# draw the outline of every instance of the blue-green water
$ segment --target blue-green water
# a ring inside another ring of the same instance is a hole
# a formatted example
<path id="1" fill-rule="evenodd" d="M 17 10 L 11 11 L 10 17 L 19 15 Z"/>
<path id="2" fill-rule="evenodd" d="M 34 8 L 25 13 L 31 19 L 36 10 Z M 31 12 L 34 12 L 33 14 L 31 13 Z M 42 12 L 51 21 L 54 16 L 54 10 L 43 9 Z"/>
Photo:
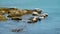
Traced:
<path id="1" fill-rule="evenodd" d="M 0 34 L 60 34 L 60 0 L 0 0 L 0 7 L 16 7 L 20 9 L 29 9 L 40 8 L 44 10 L 44 12 L 48 13 L 49 14 L 48 18 L 45 19 L 40 22 L 38 22 L 34 24 L 27 24 L 29 23 L 18 21 L 20 22 L 14 21 L 9 20 L 4 22 L 0 21 Z M 16 28 L 23 28 L 25 29 L 21 32 L 10 32 L 12 31 L 10 30 Z M 28 17 L 27 15 L 26 17 Z"/>

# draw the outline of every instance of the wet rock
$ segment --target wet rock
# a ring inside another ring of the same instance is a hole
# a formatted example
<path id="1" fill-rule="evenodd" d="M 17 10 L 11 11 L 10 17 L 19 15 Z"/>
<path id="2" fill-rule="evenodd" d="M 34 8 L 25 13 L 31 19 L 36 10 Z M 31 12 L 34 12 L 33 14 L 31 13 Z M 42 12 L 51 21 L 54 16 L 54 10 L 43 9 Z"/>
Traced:
<path id="1" fill-rule="evenodd" d="M 30 14 L 34 16 L 40 16 L 38 17 L 34 17 L 30 19 L 29 19 L 28 23 L 32 23 L 33 22 L 34 23 L 38 21 L 39 20 L 40 21 L 45 18 L 49 16 L 48 15 L 47 13 L 42 13 L 43 10 L 42 10 L 38 8 L 36 8 L 32 10 L 26 9 L 20 10 L 16 8 L 0 8 L 0 15 L 3 15 L 7 13 L 9 15 L 7 17 L 12 19 L 10 20 L 22 20 L 22 18 L 19 18 L 25 15 L 29 15 Z M 0 16 L 1 18 L 0 17 L 1 20 L 6 19 L 5 17 L 7 16 L 3 17 Z"/>
<path id="2" fill-rule="evenodd" d="M 22 20 L 22 18 L 11 18 L 11 20 Z"/>
<path id="3" fill-rule="evenodd" d="M 10 15 L 6 16 L 10 18 L 11 16 Z"/>
<path id="4" fill-rule="evenodd" d="M 0 15 L 0 21 L 3 20 L 7 20 L 7 19 L 4 15 Z"/>

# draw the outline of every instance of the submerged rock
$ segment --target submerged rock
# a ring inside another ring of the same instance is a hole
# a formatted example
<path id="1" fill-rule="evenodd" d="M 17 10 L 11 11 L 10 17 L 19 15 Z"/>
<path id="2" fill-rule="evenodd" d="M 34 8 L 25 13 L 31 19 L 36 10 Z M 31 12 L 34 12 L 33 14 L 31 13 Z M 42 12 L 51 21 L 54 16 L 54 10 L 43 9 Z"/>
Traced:
<path id="1" fill-rule="evenodd" d="M 23 31 L 23 28 L 19 29 L 12 29 L 12 32 L 18 32 Z"/>
<path id="2" fill-rule="evenodd" d="M 29 21 L 26 23 L 36 23 L 38 21 Z"/>
<path id="3" fill-rule="evenodd" d="M 22 20 L 22 18 L 11 18 L 11 20 Z"/>

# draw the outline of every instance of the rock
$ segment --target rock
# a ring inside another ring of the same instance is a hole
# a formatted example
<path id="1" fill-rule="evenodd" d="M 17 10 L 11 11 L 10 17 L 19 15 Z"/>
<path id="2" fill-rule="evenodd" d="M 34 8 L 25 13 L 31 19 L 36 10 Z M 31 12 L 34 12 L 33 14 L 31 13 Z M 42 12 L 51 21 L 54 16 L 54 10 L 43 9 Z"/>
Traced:
<path id="1" fill-rule="evenodd" d="M 29 10 L 25 9 L 24 11 L 23 9 L 21 13 L 24 15 L 32 14 L 33 13 Z"/>
<path id="2" fill-rule="evenodd" d="M 22 18 L 11 18 L 11 20 L 22 20 Z"/>
<path id="3" fill-rule="evenodd" d="M 0 15 L 3 15 L 8 13 L 8 9 L 4 8 L 0 8 Z"/>
<path id="4" fill-rule="evenodd" d="M 19 32 L 23 30 L 23 28 L 21 29 L 12 29 L 12 32 Z"/>
<path id="5" fill-rule="evenodd" d="M 19 14 L 21 13 L 17 11 L 15 12 L 12 11 L 11 13 L 10 11 L 7 17 L 10 17 L 8 18 L 13 17 L 21 17 L 23 15 Z"/>
<path id="6" fill-rule="evenodd" d="M 3 20 L 7 20 L 7 19 L 4 15 L 0 15 L 0 21 Z"/>
<path id="7" fill-rule="evenodd" d="M 7 13 L 11 16 L 23 16 L 23 12 L 20 10 L 11 10 L 11 11 Z"/>
<path id="8" fill-rule="evenodd" d="M 32 23 L 32 21 L 30 20 L 26 23 Z"/>
<path id="9" fill-rule="evenodd" d="M 7 8 L 10 10 L 19 10 L 16 8 Z"/>

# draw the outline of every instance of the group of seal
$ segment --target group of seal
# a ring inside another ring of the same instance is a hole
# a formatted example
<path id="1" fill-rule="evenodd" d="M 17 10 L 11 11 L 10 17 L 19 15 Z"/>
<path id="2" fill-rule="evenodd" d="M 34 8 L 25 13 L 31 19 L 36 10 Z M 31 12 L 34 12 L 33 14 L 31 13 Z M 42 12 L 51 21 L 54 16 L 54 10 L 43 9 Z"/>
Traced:
<path id="1" fill-rule="evenodd" d="M 29 9 L 23 9 L 22 11 L 21 9 L 17 9 L 17 8 L 0 8 L 0 22 L 1 20 L 8 20 L 8 18 L 11 18 L 11 20 L 22 20 L 22 16 L 31 14 L 32 15 L 32 17 L 28 19 L 27 23 L 36 23 L 37 21 L 41 21 L 42 19 L 45 19 L 46 17 L 48 17 L 48 14 L 47 13 L 43 13 L 43 10 L 39 9 L 40 8 L 30 9 L 30 10 Z M 24 29 L 13 29 L 12 32 L 18 32 Z M 7 16 L 6 16 L 7 13 Z M 9 17 L 7 18 L 7 17 Z M 27 17 L 28 17 L 28 16 Z"/>
<path id="2" fill-rule="evenodd" d="M 33 17 L 31 17 L 28 21 L 28 23 L 33 23 L 31 22 L 36 23 L 37 21 L 41 21 L 41 20 L 46 18 L 47 16 L 48 18 L 48 14 L 47 13 L 43 13 L 43 10 L 42 10 L 38 8 L 39 9 L 32 10 L 35 12 L 32 13 Z"/>
<path id="3" fill-rule="evenodd" d="M 11 18 L 11 20 L 22 20 L 22 18 L 21 17 L 25 15 L 29 15 L 30 14 L 34 16 L 32 19 L 29 19 L 28 21 L 31 21 L 31 22 L 37 22 L 38 19 L 40 20 L 43 19 L 49 15 L 47 13 L 42 13 L 44 11 L 40 9 L 39 8 L 31 9 L 29 10 L 29 9 L 23 9 L 23 10 L 17 8 L 0 8 L 0 16 L 1 17 L 0 20 L 8 20 L 8 18 Z M 6 17 L 5 14 L 9 15 Z M 38 17 L 36 17 L 37 15 Z M 7 18 L 7 17 L 9 17 Z"/>

